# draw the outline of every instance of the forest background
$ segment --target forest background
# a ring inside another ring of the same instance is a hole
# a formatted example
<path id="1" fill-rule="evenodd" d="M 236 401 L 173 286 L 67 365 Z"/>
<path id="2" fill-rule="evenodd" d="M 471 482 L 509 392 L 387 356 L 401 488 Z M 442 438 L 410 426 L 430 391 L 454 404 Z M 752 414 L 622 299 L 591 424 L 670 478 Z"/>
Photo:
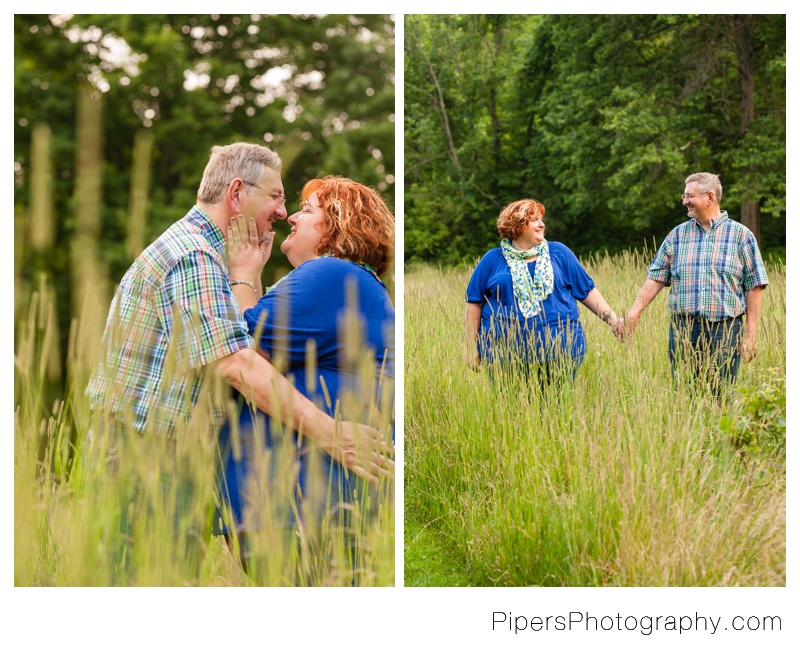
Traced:
<path id="1" fill-rule="evenodd" d="M 548 240 L 563 241 L 578 254 L 657 246 L 675 225 L 687 219 L 680 198 L 687 175 L 701 170 L 720 174 L 724 190 L 722 208 L 757 234 L 764 257 L 785 255 L 786 185 L 786 15 L 418 15 L 405 17 L 405 261 L 470 262 L 498 243 L 495 221 L 503 205 L 530 196 L 545 204 Z"/>
<path id="2" fill-rule="evenodd" d="M 15 316 L 20 317 L 44 273 L 50 301 L 58 307 L 52 326 L 60 333 L 50 366 L 53 383 L 60 386 L 62 365 L 67 353 L 71 319 L 82 312 L 85 287 L 104 304 L 136 255 L 193 206 L 211 146 L 243 140 L 275 148 L 283 160 L 283 180 L 289 214 L 297 210 L 300 188 L 310 179 L 327 174 L 344 175 L 379 189 L 393 210 L 395 145 L 394 20 L 389 15 L 44 15 L 14 15 L 14 126 Z M 291 269 L 277 246 L 262 276 L 268 285 Z M 290 231 L 287 223 L 275 223 L 278 243 Z"/>

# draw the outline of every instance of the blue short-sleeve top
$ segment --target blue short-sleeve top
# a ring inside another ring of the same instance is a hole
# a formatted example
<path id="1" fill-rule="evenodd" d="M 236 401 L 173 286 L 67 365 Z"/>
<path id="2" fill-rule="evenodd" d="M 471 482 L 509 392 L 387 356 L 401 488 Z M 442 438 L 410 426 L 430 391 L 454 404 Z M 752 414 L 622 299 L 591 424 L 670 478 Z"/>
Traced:
<path id="1" fill-rule="evenodd" d="M 514 359 L 528 363 L 551 360 L 566 354 L 581 360 L 585 354 L 586 344 L 576 301 L 584 300 L 595 286 L 594 282 L 569 248 L 559 242 L 548 242 L 554 278 L 553 292 L 543 301 L 539 313 L 531 318 L 524 318 L 516 302 L 510 270 L 500 248 L 494 248 L 484 255 L 473 272 L 466 291 L 466 302 L 482 305 L 478 347 L 482 359 L 488 361 Z M 529 273 L 533 276 L 537 260 L 528 264 Z"/>
<path id="2" fill-rule="evenodd" d="M 286 373 L 298 390 L 333 417 L 338 407 L 344 418 L 365 422 L 369 403 L 373 401 L 380 405 L 394 375 L 394 309 L 385 286 L 368 270 L 350 261 L 329 257 L 323 257 L 305 262 L 271 288 L 254 307 L 243 312 L 250 333 L 258 337 L 258 344 L 270 354 L 274 363 L 281 359 L 287 367 Z M 220 434 L 220 443 L 227 452 L 224 462 L 223 476 L 225 498 L 230 504 L 239 530 L 250 530 L 254 526 L 244 524 L 245 495 L 249 476 L 259 473 L 248 459 L 255 419 L 263 425 L 264 444 L 269 448 L 275 444 L 269 419 L 259 411 L 242 409 L 239 420 L 243 454 L 241 461 L 236 459 L 230 445 L 230 427 L 227 423 Z M 341 501 L 348 502 L 355 486 L 352 474 L 347 474 L 341 464 L 326 456 L 330 496 L 317 497 L 317 502 L 310 506 L 306 490 L 308 467 L 305 450 L 298 451 L 299 468 L 297 482 L 300 492 L 306 499 L 303 511 L 311 509 L 319 518 Z M 367 357 L 373 360 L 374 380 L 365 375 Z M 285 519 L 287 526 L 295 523 L 294 513 L 289 509 Z M 306 361 L 313 340 L 315 365 Z"/>
<path id="3" fill-rule="evenodd" d="M 323 391 L 313 379 L 306 380 L 308 341 L 313 340 L 315 345 L 317 373 L 325 379 L 329 396 L 334 404 L 341 388 L 357 381 L 359 375 L 358 362 L 346 353 L 348 339 L 345 335 L 348 297 L 352 298 L 363 346 L 370 350 L 375 359 L 376 376 L 394 377 L 394 309 L 385 286 L 369 271 L 349 261 L 332 257 L 322 257 L 303 263 L 263 296 L 254 307 L 243 313 L 251 334 L 256 334 L 260 320 L 264 325 L 258 342 L 272 357 L 285 356 L 297 389 L 311 399 L 323 399 Z M 322 405 L 332 414 L 325 400 Z M 316 386 L 316 393 L 308 391 Z"/>

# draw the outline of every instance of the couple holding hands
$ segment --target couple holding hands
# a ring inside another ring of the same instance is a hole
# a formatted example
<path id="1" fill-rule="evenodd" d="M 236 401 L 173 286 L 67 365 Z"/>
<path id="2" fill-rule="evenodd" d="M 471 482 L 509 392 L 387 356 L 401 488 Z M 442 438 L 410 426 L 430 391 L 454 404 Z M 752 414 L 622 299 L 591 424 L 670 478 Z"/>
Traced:
<path id="1" fill-rule="evenodd" d="M 697 173 L 686 178 L 682 200 L 690 219 L 674 228 L 663 241 L 647 273 L 647 278 L 625 318 L 618 318 L 573 253 L 563 244 L 545 240 L 544 205 L 530 198 L 506 206 L 496 221 L 502 244 L 486 253 L 472 273 L 466 292 L 467 363 L 475 370 L 484 361 L 492 375 L 499 369 L 520 371 L 526 379 L 534 375 L 543 388 L 561 377 L 572 383 L 586 354 L 586 340 L 579 318 L 578 301 L 605 322 L 621 341 L 633 335 L 640 316 L 664 286 L 671 286 L 669 301 L 670 316 L 668 353 L 673 377 L 680 361 L 686 362 L 693 377 L 705 379 L 718 396 L 724 384 L 735 382 L 741 359 L 750 360 L 756 355 L 756 337 L 763 290 L 769 282 L 753 232 L 720 210 L 722 188 L 717 174 Z"/>

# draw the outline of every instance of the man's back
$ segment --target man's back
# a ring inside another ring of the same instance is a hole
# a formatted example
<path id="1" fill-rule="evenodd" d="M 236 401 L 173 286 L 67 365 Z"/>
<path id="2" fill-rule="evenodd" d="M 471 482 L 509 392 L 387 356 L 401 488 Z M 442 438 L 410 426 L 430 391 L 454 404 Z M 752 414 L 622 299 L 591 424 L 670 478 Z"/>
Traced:
<path id="1" fill-rule="evenodd" d="M 175 422 L 186 420 L 205 386 L 203 365 L 251 344 L 251 340 L 230 290 L 222 234 L 206 215 L 195 206 L 186 217 L 174 224 L 139 256 L 123 278 L 112 303 L 103 339 L 105 356 L 92 377 L 87 392 L 94 408 L 105 409 L 124 419 L 132 410 L 132 426 L 141 432 L 148 426 L 160 434 L 172 434 Z M 221 414 L 217 410 L 216 419 L 221 420 Z"/>

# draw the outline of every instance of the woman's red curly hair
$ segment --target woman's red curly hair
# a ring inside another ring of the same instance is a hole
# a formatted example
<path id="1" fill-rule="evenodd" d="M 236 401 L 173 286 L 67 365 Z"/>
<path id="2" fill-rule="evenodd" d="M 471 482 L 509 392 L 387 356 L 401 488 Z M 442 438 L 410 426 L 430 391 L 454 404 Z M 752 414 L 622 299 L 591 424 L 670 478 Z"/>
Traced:
<path id="1" fill-rule="evenodd" d="M 544 205 L 533 199 L 522 199 L 514 202 L 505 207 L 501 212 L 497 221 L 497 227 L 501 238 L 505 238 L 510 241 L 519 237 L 522 233 L 528 223 L 532 220 L 539 218 L 544 218 L 545 210 Z"/>
<path id="2" fill-rule="evenodd" d="M 371 188 L 347 178 L 336 176 L 328 176 L 321 179 L 314 179 L 305 184 L 301 193 L 301 202 L 305 203 L 314 192 L 324 213 L 324 219 L 321 225 L 322 239 L 316 251 L 318 255 L 329 253 L 335 257 L 365 263 L 374 269 L 379 276 L 383 275 L 391 265 L 394 251 L 394 228 L 395 218 L 379 194 Z"/>

